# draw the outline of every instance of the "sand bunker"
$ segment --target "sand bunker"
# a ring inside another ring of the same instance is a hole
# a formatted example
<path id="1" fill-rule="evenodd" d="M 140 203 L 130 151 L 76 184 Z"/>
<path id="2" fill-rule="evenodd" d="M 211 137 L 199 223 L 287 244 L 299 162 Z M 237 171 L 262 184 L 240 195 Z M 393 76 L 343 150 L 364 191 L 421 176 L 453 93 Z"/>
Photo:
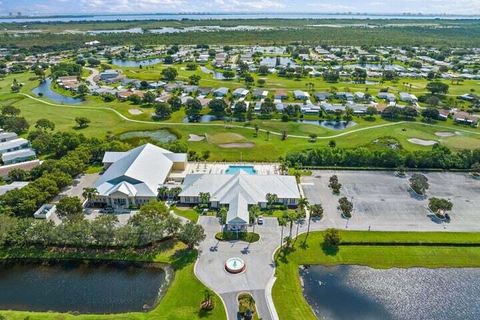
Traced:
<path id="1" fill-rule="evenodd" d="M 423 146 L 431 146 L 436 144 L 439 142 L 432 140 L 425 140 L 417 138 L 412 138 L 407 140 L 410 141 L 408 142 L 415 144 Z"/>
<path id="2" fill-rule="evenodd" d="M 256 145 L 255 144 L 250 142 L 246 142 L 244 143 L 233 143 L 219 144 L 218 146 L 222 148 L 252 148 Z"/>
<path id="3" fill-rule="evenodd" d="M 135 115 L 139 115 L 143 113 L 144 112 L 139 109 L 130 109 L 128 110 L 130 114 Z"/>
<path id="4" fill-rule="evenodd" d="M 442 131 L 438 132 L 435 132 L 435 135 L 439 137 L 451 137 L 456 135 L 456 133 L 447 131 Z"/>
<path id="5" fill-rule="evenodd" d="M 193 134 L 189 134 L 189 138 L 188 141 L 191 142 L 199 142 L 204 140 L 206 138 L 203 136 L 201 136 Z"/>

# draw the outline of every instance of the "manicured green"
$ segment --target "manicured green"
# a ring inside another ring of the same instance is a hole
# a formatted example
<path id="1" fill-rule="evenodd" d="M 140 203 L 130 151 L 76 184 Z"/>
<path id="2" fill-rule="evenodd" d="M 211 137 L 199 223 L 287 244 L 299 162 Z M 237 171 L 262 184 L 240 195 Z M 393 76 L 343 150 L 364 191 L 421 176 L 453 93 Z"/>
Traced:
<path id="1" fill-rule="evenodd" d="M 89 319 L 136 319 L 140 320 L 155 319 L 174 319 L 179 320 L 202 319 L 226 319 L 223 304 L 218 296 L 214 296 L 215 309 L 207 313 L 201 312 L 199 307 L 204 295 L 205 287 L 195 276 L 193 271 L 198 252 L 187 250 L 184 244 L 170 241 L 163 244 L 160 248 L 143 252 L 136 252 L 128 250 L 110 253 L 96 252 L 87 252 L 83 253 L 75 252 L 70 253 L 50 250 L 24 249 L 15 250 L 11 249 L 0 249 L 0 259 L 16 258 L 69 259 L 101 259 L 105 260 L 112 259 L 116 260 L 167 263 L 171 265 L 175 271 L 175 276 L 165 295 L 155 309 L 145 313 L 139 312 L 105 315 L 75 315 L 66 313 L 46 312 L 0 311 L 0 314 L 11 320 L 22 320 L 27 318 L 31 320 Z"/>
<path id="2" fill-rule="evenodd" d="M 299 236 L 296 240 L 293 249 L 279 251 L 276 256 L 277 267 L 276 272 L 277 279 L 273 288 L 273 300 L 281 320 L 290 319 L 315 320 L 316 318 L 303 296 L 298 271 L 299 266 L 305 264 L 337 265 L 342 264 L 364 265 L 376 268 L 387 268 L 398 267 L 402 268 L 415 267 L 437 268 L 444 267 L 480 267 L 480 233 L 447 233 L 437 232 L 433 233 L 397 232 L 345 232 L 340 232 L 342 241 L 355 242 L 378 242 L 382 245 L 340 245 L 338 250 L 323 248 L 323 232 L 310 233 L 308 237 L 304 234 Z M 426 243 L 451 243 L 457 246 L 447 246 L 395 245 L 395 242 Z M 466 245 L 474 244 L 477 246 L 458 246 L 462 243 Z M 384 245 L 391 242 L 393 245 Z"/>

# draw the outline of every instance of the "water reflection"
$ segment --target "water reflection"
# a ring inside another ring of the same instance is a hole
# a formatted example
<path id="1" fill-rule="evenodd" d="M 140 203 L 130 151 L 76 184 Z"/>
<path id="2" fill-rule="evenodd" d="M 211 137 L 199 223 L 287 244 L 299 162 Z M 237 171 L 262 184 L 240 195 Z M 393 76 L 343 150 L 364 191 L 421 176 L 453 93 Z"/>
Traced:
<path id="1" fill-rule="evenodd" d="M 33 89 L 32 91 L 35 95 L 45 97 L 59 104 L 80 104 L 82 101 L 82 99 L 63 95 L 52 90 L 51 87 L 52 80 L 49 78 L 45 79 L 47 80 L 41 82 L 39 86 Z"/>
<path id="2" fill-rule="evenodd" d="M 166 273 L 162 268 L 140 265 L 113 263 L 97 263 L 63 262 L 47 265 L 14 263 L 0 264 L 0 310 L 11 309 L 15 310 L 46 311 L 50 310 L 62 312 L 75 311 L 86 313 L 108 313 L 117 312 L 140 311 L 154 306 L 159 297 L 160 288 L 166 283 Z"/>
<path id="3" fill-rule="evenodd" d="M 477 296 L 480 289 L 480 269 L 424 269 L 420 268 L 379 270 L 360 266 L 343 266 L 331 267 L 315 266 L 302 271 L 301 275 L 304 285 L 304 295 L 314 311 L 318 319 L 338 320 L 343 319 L 366 319 L 370 320 L 377 319 L 434 319 L 439 320 L 460 319 L 471 320 L 480 318 L 480 307 L 477 302 Z"/>

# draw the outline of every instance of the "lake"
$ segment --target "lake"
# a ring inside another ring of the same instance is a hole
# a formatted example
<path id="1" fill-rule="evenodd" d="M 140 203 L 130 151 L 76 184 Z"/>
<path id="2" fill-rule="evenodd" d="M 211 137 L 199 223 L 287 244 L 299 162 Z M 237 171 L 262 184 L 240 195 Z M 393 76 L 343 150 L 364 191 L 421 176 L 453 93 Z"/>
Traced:
<path id="1" fill-rule="evenodd" d="M 163 129 L 162 130 L 148 131 L 133 131 L 124 133 L 119 136 L 120 139 L 125 140 L 130 139 L 134 139 L 149 138 L 157 142 L 163 143 L 167 143 L 175 141 L 178 139 L 176 135 L 167 130 Z"/>
<path id="2" fill-rule="evenodd" d="M 324 127 L 325 128 L 333 130 L 343 130 L 354 126 L 357 124 L 353 121 L 349 121 L 348 123 L 345 121 L 324 120 L 319 121 L 315 120 L 298 120 L 297 122 L 299 123 L 315 125 Z"/>
<path id="3" fill-rule="evenodd" d="M 159 299 L 160 294 L 166 288 L 167 278 L 166 273 L 162 268 L 139 264 L 121 263 L 89 263 L 77 262 L 47 263 L 49 265 L 13 262 L 0 264 L 0 310 L 56 311 L 61 312 L 76 311 L 82 313 L 116 313 L 134 311 L 143 311 L 146 306 L 153 307 Z"/>
<path id="4" fill-rule="evenodd" d="M 46 80 L 40 83 L 41 84 L 32 90 L 35 95 L 44 97 L 55 102 L 59 104 L 80 104 L 82 101 L 82 99 L 64 95 L 58 93 L 51 89 L 52 79 L 48 78 Z"/>
<path id="5" fill-rule="evenodd" d="M 467 320 L 480 319 L 480 305 L 478 301 L 478 294 L 480 290 L 480 268 L 463 269 L 459 268 L 431 269 L 418 268 L 400 269 L 396 268 L 384 270 L 374 269 L 368 267 L 343 265 L 334 267 L 312 266 L 299 273 L 304 285 L 304 296 L 313 309 L 318 319 L 335 320 L 347 319 L 366 320 L 379 319 L 383 320 L 424 319 L 441 320 L 460 319 Z"/>
<path id="6" fill-rule="evenodd" d="M 137 60 L 131 60 L 125 59 L 127 60 L 117 59 L 112 59 L 112 64 L 122 67 L 134 67 L 147 66 L 157 64 L 162 62 L 162 59 L 158 58 L 153 58 L 155 59 Z"/>

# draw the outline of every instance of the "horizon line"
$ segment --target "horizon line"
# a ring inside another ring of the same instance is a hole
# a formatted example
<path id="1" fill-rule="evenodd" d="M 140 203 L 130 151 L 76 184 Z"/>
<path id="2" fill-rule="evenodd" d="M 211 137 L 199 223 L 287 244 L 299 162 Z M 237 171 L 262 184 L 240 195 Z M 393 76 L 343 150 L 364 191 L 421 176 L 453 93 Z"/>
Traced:
<path id="1" fill-rule="evenodd" d="M 260 15 L 264 14 L 275 15 L 305 15 L 309 16 L 316 15 L 353 15 L 364 16 L 368 15 L 377 16 L 424 16 L 463 17 L 479 17 L 480 13 L 469 14 L 467 13 L 463 14 L 459 13 L 456 14 L 443 12 L 443 13 L 406 12 L 364 12 L 342 11 L 314 12 L 284 12 L 280 11 L 272 12 L 263 11 L 247 12 L 227 12 L 223 11 L 205 12 L 198 11 L 190 12 L 185 11 L 181 12 L 168 12 L 144 13 L 126 12 L 84 13 L 78 14 L 80 13 L 48 13 L 36 15 L 29 14 L 23 15 L 16 15 L 17 12 L 13 12 L 13 11 L 1 16 L 1 18 L 29 18 L 52 17 L 73 17 L 96 16 L 140 16 L 169 15 Z"/>

